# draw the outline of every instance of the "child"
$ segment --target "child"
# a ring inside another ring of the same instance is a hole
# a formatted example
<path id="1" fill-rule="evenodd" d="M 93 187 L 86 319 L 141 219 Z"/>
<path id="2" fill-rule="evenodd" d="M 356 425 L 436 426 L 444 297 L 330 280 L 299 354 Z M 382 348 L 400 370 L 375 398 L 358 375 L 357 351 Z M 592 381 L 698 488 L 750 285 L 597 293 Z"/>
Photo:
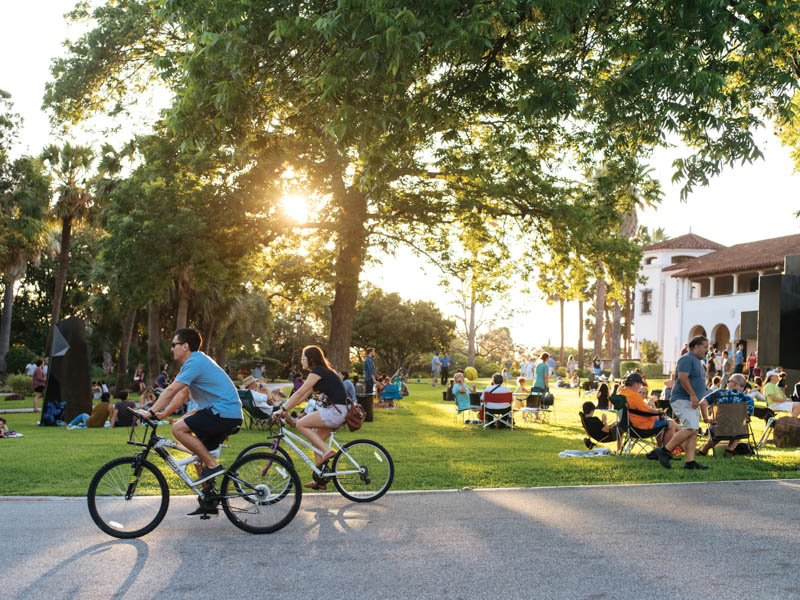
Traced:
<path id="1" fill-rule="evenodd" d="M 596 442 L 589 438 L 584 438 L 583 441 L 587 448 L 591 450 L 597 443 L 604 443 L 616 441 L 617 445 L 617 453 L 621 453 L 621 439 L 618 439 L 616 426 L 618 422 L 607 423 L 606 415 L 602 414 L 602 420 L 594 416 L 596 408 L 593 402 L 588 401 L 583 403 L 582 408 L 584 416 L 584 420 L 587 432 Z"/>

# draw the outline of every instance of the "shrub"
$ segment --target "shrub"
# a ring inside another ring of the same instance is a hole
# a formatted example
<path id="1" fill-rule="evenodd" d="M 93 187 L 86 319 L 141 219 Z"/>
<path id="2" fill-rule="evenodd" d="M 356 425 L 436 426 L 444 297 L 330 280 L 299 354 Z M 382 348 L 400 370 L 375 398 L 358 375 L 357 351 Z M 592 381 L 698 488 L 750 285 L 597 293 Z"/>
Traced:
<path id="1" fill-rule="evenodd" d="M 589 374 L 591 370 L 587 368 L 582 368 L 584 369 L 578 369 L 578 374 L 580 378 L 588 378 Z"/>
<path id="2" fill-rule="evenodd" d="M 622 361 L 620 364 L 620 371 L 623 375 L 628 372 L 631 372 L 640 367 L 640 363 L 637 361 Z"/>
<path id="3" fill-rule="evenodd" d="M 273 380 L 279 376 L 283 370 L 284 366 L 279 360 L 269 357 L 263 357 L 264 374 L 269 380 Z"/>
<path id="4" fill-rule="evenodd" d="M 663 375 L 663 365 L 660 363 L 648 363 L 641 366 L 643 375 L 648 378 L 661 378 Z"/>
<path id="5" fill-rule="evenodd" d="M 566 367 L 557 367 L 556 372 L 557 376 L 566 377 L 568 376 L 568 372 Z"/>
<path id="6" fill-rule="evenodd" d="M 640 350 L 642 358 L 642 362 L 647 363 L 656 363 L 660 358 L 661 352 L 657 342 L 646 340 L 642 340 L 640 344 Z"/>
<path id="7" fill-rule="evenodd" d="M 31 392 L 32 388 L 32 377 L 22 374 L 12 374 L 7 377 L 6 383 L 14 392 L 25 393 Z"/>
<path id="8" fill-rule="evenodd" d="M 91 380 L 94 381 L 106 380 L 109 376 L 103 369 L 101 365 L 92 364 L 90 372 L 91 376 Z M 108 383 L 108 381 L 105 382 Z"/>
<path id="9" fill-rule="evenodd" d="M 464 370 L 464 374 L 466 379 L 470 381 L 477 379 L 478 375 L 477 370 L 473 367 L 466 367 Z"/>
<path id="10" fill-rule="evenodd" d="M 7 373 L 24 373 L 25 366 L 37 358 L 36 354 L 25 346 L 16 346 L 9 348 L 6 355 Z"/>

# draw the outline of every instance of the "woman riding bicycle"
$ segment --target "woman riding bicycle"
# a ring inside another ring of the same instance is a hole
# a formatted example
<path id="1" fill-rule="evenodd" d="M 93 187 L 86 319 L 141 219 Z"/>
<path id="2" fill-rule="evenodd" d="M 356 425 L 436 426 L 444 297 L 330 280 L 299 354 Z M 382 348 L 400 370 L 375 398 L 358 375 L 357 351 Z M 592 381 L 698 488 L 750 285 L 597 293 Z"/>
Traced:
<path id="1" fill-rule="evenodd" d="M 321 409 L 299 419 L 296 423 L 297 430 L 318 449 L 327 448 L 326 442 L 331 433 L 340 427 L 345 421 L 347 410 L 347 397 L 344 385 L 338 374 L 331 366 L 318 346 L 307 346 L 302 350 L 301 361 L 302 369 L 311 371 L 305 382 L 289 399 L 281 410 L 286 414 L 309 397 L 313 391 L 320 392 L 327 398 Z M 337 453 L 328 449 L 324 455 L 315 452 L 316 463 L 319 468 Z M 325 489 L 326 485 L 312 481 L 304 486 L 311 489 Z"/>

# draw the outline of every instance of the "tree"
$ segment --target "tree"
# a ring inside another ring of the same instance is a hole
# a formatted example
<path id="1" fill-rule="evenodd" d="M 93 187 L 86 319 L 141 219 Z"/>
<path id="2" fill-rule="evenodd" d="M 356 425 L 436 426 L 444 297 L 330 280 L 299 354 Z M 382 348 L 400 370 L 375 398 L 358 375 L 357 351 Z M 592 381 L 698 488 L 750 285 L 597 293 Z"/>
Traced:
<path id="1" fill-rule="evenodd" d="M 354 345 L 363 350 L 369 347 L 375 347 L 379 366 L 392 372 L 401 367 L 408 369 L 422 353 L 448 348 L 453 335 L 454 323 L 444 318 L 438 308 L 429 302 L 413 302 L 403 301 L 397 293 L 385 294 L 379 290 L 373 290 L 359 302 L 354 322 L 353 337 Z M 334 365 L 341 369 L 341 365 Z"/>
<path id="2" fill-rule="evenodd" d="M 67 143 L 63 146 L 49 145 L 43 151 L 41 156 L 51 175 L 55 186 L 55 204 L 52 215 L 60 221 L 61 231 L 58 269 L 52 303 L 50 326 L 44 352 L 49 355 L 55 325 L 60 317 L 61 305 L 69 261 L 70 243 L 74 224 L 88 217 L 93 205 L 93 199 L 88 190 L 90 172 L 94 158 L 94 152 L 88 147 Z"/>

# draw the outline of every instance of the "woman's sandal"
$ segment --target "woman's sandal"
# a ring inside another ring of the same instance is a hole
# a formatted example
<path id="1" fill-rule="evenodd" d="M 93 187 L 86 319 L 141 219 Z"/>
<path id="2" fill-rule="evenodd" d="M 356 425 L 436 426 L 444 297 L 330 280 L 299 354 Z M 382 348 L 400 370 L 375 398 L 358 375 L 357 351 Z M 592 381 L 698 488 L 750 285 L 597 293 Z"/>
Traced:
<path id="1" fill-rule="evenodd" d="M 703 456 L 707 456 L 709 451 L 707 450 L 705 450 L 705 451 L 699 448 L 697 448 L 696 451 L 696 453 L 701 455 Z"/>
<path id="2" fill-rule="evenodd" d="M 327 486 L 326 485 L 326 484 L 317 483 L 315 480 L 304 485 L 304 487 L 309 489 L 316 490 L 325 490 Z"/>

